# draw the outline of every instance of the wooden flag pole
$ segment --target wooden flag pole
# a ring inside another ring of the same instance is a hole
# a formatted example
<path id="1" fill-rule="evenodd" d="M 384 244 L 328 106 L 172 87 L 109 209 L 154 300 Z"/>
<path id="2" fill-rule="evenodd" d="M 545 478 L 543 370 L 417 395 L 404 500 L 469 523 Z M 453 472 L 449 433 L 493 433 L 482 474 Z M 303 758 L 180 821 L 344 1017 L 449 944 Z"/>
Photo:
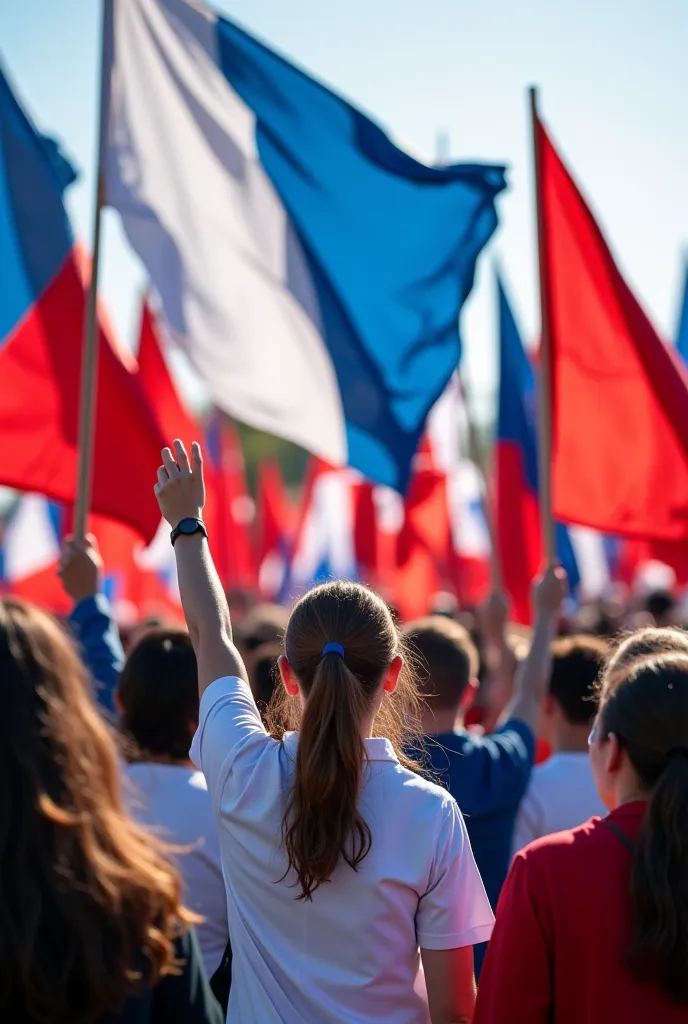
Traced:
<path id="1" fill-rule="evenodd" d="M 539 376 L 538 431 L 538 485 L 544 553 L 548 564 L 552 563 L 556 556 L 554 523 L 552 512 L 551 472 L 552 452 L 552 368 L 548 270 L 545 233 L 546 229 L 542 194 L 541 151 L 538 128 L 537 89 L 530 86 L 529 98 L 532 134 L 534 182 L 536 215 L 541 332 Z"/>
<path id="2" fill-rule="evenodd" d="M 112 16 L 111 0 L 104 0 L 102 19 L 99 120 L 98 131 L 98 159 L 93 228 L 91 272 L 85 307 L 80 390 L 77 476 L 73 523 L 73 534 L 81 540 L 85 535 L 91 500 L 95 441 L 98 365 L 98 327 L 97 304 L 100 258 L 102 213 L 105 197 L 104 163 L 105 125 L 109 104 L 109 45 L 112 38 L 110 20 Z"/>

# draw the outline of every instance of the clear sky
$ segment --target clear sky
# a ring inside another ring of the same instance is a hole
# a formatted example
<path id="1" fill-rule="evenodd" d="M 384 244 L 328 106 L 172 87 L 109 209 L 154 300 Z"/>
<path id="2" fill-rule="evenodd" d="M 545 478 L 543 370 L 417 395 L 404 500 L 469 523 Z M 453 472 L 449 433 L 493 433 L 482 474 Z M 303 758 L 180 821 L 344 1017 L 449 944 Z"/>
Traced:
<path id="1" fill-rule="evenodd" d="M 481 264 L 477 286 L 463 320 L 467 374 L 483 414 L 488 410 L 495 381 L 495 333 L 491 257 L 500 259 L 523 332 L 531 339 L 537 328 L 529 127 L 526 114 L 526 87 L 533 82 L 541 86 L 541 111 L 559 147 L 597 215 L 621 267 L 659 330 L 668 337 L 675 331 L 688 235 L 688 59 L 688 0 L 219 0 L 214 6 L 295 60 L 374 116 L 402 146 L 429 162 L 435 158 L 438 132 L 448 132 L 452 159 L 503 161 L 509 165 L 510 190 L 500 201 L 501 227 Z M 0 0 L 0 52 L 15 84 L 41 128 L 59 137 L 83 173 L 80 184 L 72 190 L 70 205 L 78 229 L 89 237 L 94 169 L 99 0 Z M 143 274 L 126 247 L 115 214 L 109 213 L 105 225 L 103 292 L 125 340 L 132 341 Z"/>

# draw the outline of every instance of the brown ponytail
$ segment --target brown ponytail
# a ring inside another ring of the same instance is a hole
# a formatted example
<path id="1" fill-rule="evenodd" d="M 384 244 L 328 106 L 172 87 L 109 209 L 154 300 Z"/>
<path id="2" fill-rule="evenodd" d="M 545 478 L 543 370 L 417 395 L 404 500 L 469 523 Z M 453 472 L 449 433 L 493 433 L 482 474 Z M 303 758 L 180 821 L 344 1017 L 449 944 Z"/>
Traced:
<path id="1" fill-rule="evenodd" d="M 269 728 L 280 738 L 287 728 L 300 728 L 293 785 L 283 820 L 283 838 L 289 869 L 296 873 L 301 899 L 311 899 L 314 892 L 331 877 L 341 859 L 355 871 L 371 848 L 371 833 L 357 806 L 366 752 L 360 726 L 371 712 L 385 673 L 393 659 L 402 652 L 400 636 L 386 605 L 375 593 L 358 584 L 335 581 L 310 591 L 294 608 L 285 637 L 285 652 L 306 702 L 299 722 L 299 702 L 278 692 L 268 711 Z M 375 734 L 386 736 L 393 744 L 401 763 L 416 767 L 407 754 L 418 733 L 419 700 L 412 672 L 405 664 L 394 693 L 385 696 L 375 719 Z M 340 643 L 345 653 L 321 653 L 326 643 Z"/>
<path id="2" fill-rule="evenodd" d="M 657 978 L 665 990 L 676 1002 L 688 1004 L 688 654 L 676 651 L 634 662 L 624 671 L 617 669 L 603 684 L 600 720 L 604 736 L 613 732 L 626 752 L 642 784 L 649 792 L 648 806 L 634 852 L 630 889 L 636 930 L 628 954 L 630 969 L 639 978 Z"/>

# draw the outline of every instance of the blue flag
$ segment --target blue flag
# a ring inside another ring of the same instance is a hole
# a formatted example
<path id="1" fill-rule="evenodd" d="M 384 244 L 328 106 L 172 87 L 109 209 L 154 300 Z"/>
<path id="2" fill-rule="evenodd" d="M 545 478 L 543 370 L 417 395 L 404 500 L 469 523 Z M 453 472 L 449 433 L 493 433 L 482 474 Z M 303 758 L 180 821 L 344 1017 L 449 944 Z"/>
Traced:
<path id="1" fill-rule="evenodd" d="M 476 259 L 497 225 L 495 197 L 506 185 L 502 166 L 468 165 L 428 168 L 397 148 L 368 117 L 227 20 L 183 0 L 129 0 L 108 9 L 113 88 L 106 165 L 108 199 L 122 214 L 125 229 L 160 293 L 170 329 L 190 355 L 218 406 L 252 425 L 293 440 L 331 463 L 356 467 L 373 480 L 404 490 L 426 416 L 461 358 L 457 318 L 473 283 Z"/>

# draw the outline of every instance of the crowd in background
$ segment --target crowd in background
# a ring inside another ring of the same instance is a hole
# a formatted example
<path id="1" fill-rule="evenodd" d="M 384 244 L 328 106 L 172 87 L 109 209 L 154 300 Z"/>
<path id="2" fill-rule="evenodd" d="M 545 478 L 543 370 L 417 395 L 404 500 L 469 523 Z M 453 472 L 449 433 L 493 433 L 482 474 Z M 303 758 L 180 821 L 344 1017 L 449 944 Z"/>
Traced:
<path id="1" fill-rule="evenodd" d="M 180 583 L 189 630 L 148 622 L 120 634 L 101 590 L 102 563 L 94 543 L 69 540 L 59 570 L 74 607 L 66 631 L 41 611 L 8 598 L 0 606 L 0 647 L 6 791 L 0 819 L 1 1019 L 44 1024 L 222 1020 L 229 990 L 228 1021 L 524 1022 L 688 1019 L 688 636 L 681 627 L 681 609 L 669 594 L 653 593 L 637 608 L 602 604 L 569 611 L 566 575 L 550 566 L 534 589 L 534 629 L 510 626 L 508 603 L 496 592 L 481 609 L 438 608 L 416 621 L 399 623 L 383 601 L 359 585 L 333 582 L 311 591 L 293 609 L 245 601 L 232 632 L 227 606 L 201 534 L 176 541 Z M 178 451 L 159 490 L 161 509 L 171 523 L 182 517 L 195 475 Z"/>

